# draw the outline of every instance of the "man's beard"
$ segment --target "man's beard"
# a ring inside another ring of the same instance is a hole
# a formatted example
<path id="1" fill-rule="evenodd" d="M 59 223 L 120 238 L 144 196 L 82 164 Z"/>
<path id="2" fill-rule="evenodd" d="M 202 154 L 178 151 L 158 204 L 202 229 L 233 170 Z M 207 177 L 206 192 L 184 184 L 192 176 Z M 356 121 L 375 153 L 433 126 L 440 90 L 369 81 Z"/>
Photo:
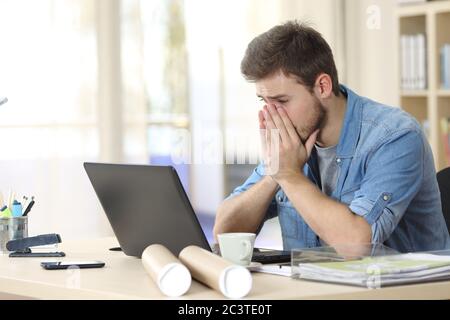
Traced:
<path id="1" fill-rule="evenodd" d="M 325 122 L 326 116 L 326 112 L 324 106 L 320 103 L 319 99 L 315 98 L 315 102 L 313 108 L 310 122 L 304 127 L 302 128 L 296 128 L 302 142 L 305 143 L 311 135 L 314 132 L 318 129 L 322 128 Z"/>

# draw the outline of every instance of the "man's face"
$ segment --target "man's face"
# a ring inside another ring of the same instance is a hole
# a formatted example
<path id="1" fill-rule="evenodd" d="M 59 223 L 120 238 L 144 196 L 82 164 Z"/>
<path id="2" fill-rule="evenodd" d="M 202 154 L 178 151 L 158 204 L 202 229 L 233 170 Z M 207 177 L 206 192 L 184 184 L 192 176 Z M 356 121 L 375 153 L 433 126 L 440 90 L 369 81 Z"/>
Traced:
<path id="1" fill-rule="evenodd" d="M 267 104 L 273 104 L 284 109 L 287 113 L 302 141 L 305 142 L 314 131 L 320 128 L 325 116 L 325 110 L 318 98 L 303 85 L 299 84 L 293 76 L 285 76 L 281 71 L 256 82 L 256 91 L 259 98 Z"/>

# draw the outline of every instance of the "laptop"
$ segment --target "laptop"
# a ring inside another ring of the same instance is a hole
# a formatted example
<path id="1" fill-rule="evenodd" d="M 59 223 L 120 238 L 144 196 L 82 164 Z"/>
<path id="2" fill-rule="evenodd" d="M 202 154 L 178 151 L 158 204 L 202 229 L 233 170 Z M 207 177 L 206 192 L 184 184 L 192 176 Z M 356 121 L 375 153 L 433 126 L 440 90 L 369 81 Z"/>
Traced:
<path id="1" fill-rule="evenodd" d="M 147 246 L 157 243 L 166 246 L 173 254 L 178 255 L 181 250 L 190 245 L 195 245 L 209 251 L 213 251 L 205 235 L 175 169 L 169 166 L 135 165 L 94 163 L 85 162 L 84 167 L 93 187 L 123 251 L 126 255 L 140 257 Z M 252 261 L 267 263 L 290 262 L 290 252 L 266 249 L 255 249 Z"/>

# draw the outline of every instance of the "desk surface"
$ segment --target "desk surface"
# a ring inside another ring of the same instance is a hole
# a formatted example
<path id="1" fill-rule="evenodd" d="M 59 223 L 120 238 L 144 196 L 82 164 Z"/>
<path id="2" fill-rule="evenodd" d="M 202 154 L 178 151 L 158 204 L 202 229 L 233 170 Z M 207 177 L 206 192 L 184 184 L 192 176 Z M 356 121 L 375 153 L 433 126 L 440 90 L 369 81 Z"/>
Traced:
<path id="1" fill-rule="evenodd" d="M 145 271 L 140 259 L 126 256 L 121 252 L 112 252 L 107 249 L 118 245 L 114 238 L 99 239 L 68 242 L 61 244 L 61 250 L 65 251 L 67 260 L 101 260 L 106 262 L 106 267 L 99 269 L 69 270 L 60 270 L 50 271 L 40 268 L 40 261 L 57 261 L 63 258 L 10 258 L 6 255 L 0 255 L 0 299 L 15 298 L 60 299 L 166 299 Z M 253 287 L 247 298 L 252 299 L 450 299 L 450 281 L 384 288 L 375 290 L 355 287 L 305 281 L 301 280 L 294 280 L 288 277 L 257 273 L 253 273 Z M 225 299 L 221 294 L 193 280 L 191 288 L 181 299 Z"/>

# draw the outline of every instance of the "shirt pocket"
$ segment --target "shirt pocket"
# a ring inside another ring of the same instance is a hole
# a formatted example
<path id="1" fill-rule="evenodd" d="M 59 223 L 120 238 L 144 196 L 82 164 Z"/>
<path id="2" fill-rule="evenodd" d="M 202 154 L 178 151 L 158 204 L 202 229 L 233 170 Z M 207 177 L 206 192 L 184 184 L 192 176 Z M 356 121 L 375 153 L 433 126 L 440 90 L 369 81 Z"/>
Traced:
<path id="1" fill-rule="evenodd" d="M 299 227 L 300 219 L 299 215 L 295 209 L 290 202 L 278 202 L 278 210 L 279 210 L 278 214 L 283 237 L 287 237 L 295 239 L 299 239 Z"/>

